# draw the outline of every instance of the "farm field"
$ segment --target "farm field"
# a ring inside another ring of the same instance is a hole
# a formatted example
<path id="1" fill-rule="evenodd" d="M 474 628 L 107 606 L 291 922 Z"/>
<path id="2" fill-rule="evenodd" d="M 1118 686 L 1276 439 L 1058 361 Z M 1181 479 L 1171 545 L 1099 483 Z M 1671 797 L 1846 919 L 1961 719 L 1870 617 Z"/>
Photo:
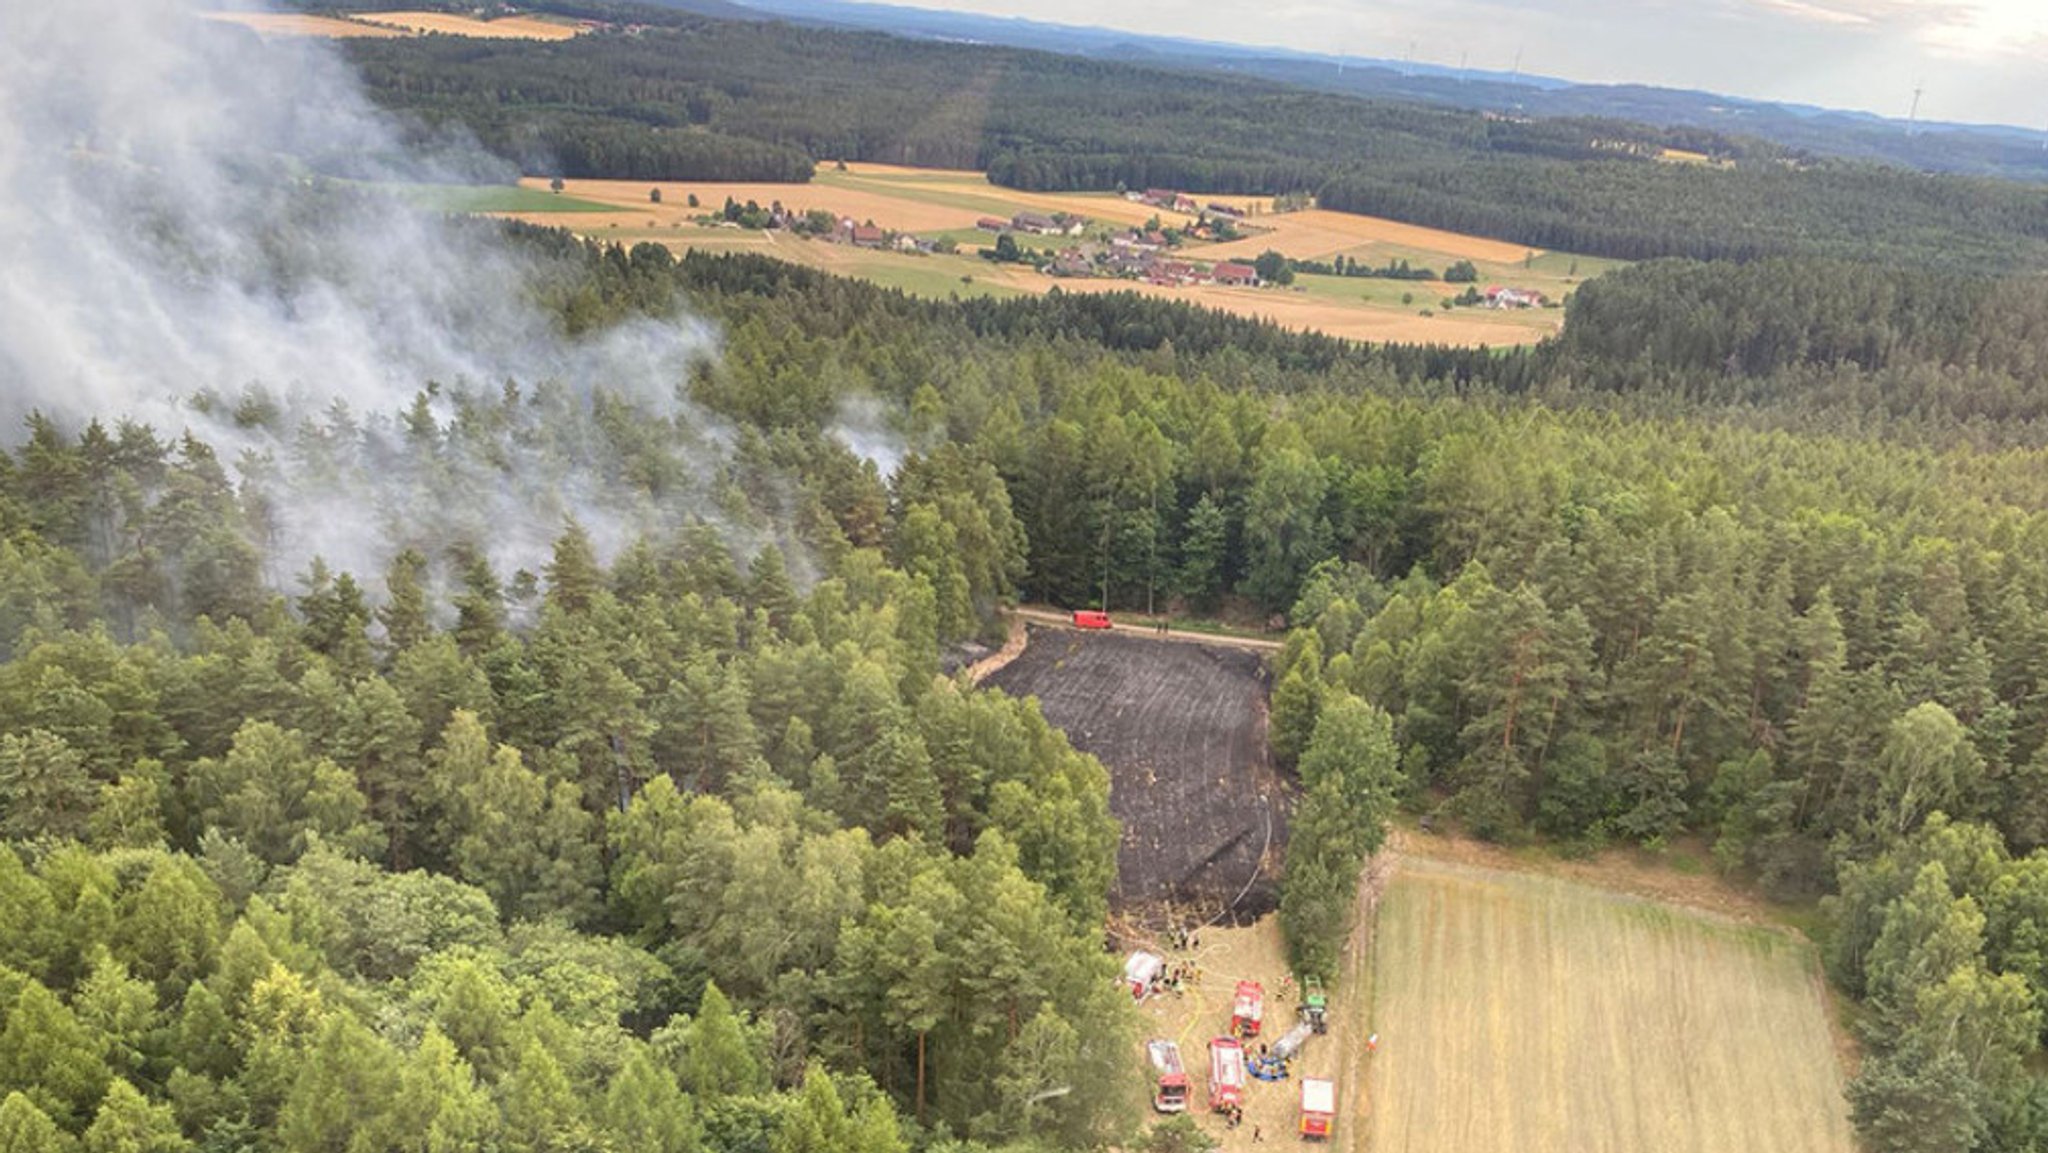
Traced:
<path id="1" fill-rule="evenodd" d="M 333 38 L 394 37 L 440 34 L 486 39 L 567 40 L 581 32 L 576 25 L 526 16 L 507 16 L 489 20 L 450 13 L 423 11 L 365 12 L 346 19 L 300 14 L 234 11 L 201 13 L 205 18 L 238 24 L 268 35 L 297 35 Z"/>
<path id="2" fill-rule="evenodd" d="M 486 20 L 450 13 L 426 11 L 366 12 L 360 18 L 367 22 L 394 27 L 417 34 L 440 34 L 489 39 L 568 40 L 579 34 L 579 29 L 571 24 L 532 17 L 515 15 Z"/>
<path id="3" fill-rule="evenodd" d="M 262 35 L 279 36 L 310 36 L 328 38 L 397 38 L 410 34 L 397 28 L 329 17 L 298 13 L 236 11 L 200 12 L 201 18 L 246 27 Z"/>
<path id="4" fill-rule="evenodd" d="M 435 184 L 380 185 L 415 206 L 432 211 L 452 213 L 511 213 L 540 210 L 552 213 L 606 213 L 614 211 L 613 206 L 564 196 L 556 196 L 547 191 L 515 186 Z"/>
<path id="5" fill-rule="evenodd" d="M 1155 285 L 1116 279 L 1055 279 L 1024 265 L 993 265 L 974 254 L 996 238 L 975 225 L 984 216 L 1066 212 L 1087 218 L 1101 231 L 1142 225 L 1155 216 L 1170 224 L 1192 219 L 1108 194 L 1025 193 L 992 185 L 981 173 L 850 163 L 844 170 L 823 165 L 809 184 L 566 180 L 564 197 L 610 208 L 561 220 L 546 202 L 505 213 L 531 223 L 556 224 L 621 243 L 658 242 L 677 250 L 753 251 L 931 297 L 1066 292 L 1132 291 L 1271 321 L 1283 327 L 1360 340 L 1499 346 L 1528 343 L 1557 332 L 1563 315 L 1554 309 L 1496 311 L 1478 308 L 1441 309 L 1441 300 L 1465 289 L 1440 282 L 1301 275 L 1293 288 Z M 1376 266 L 1399 260 L 1440 270 L 1455 260 L 1473 260 L 1482 283 L 1530 288 L 1562 300 L 1579 281 L 1618 266 L 1618 262 L 1553 253 L 1389 221 L 1320 210 L 1275 214 L 1268 199 L 1196 195 L 1199 203 L 1228 203 L 1246 212 L 1248 238 L 1224 244 L 1190 244 L 1178 254 L 1194 261 L 1247 260 L 1270 248 L 1300 259 L 1330 261 L 1339 256 Z M 796 211 L 819 209 L 925 239 L 954 241 L 959 254 L 913 255 L 700 225 L 693 219 L 721 207 L 727 198 L 766 206 L 778 201 Z M 1055 248 L 1081 241 L 1024 236 L 1025 248 Z M 529 177 L 521 186 L 545 196 L 548 181 Z"/>
<path id="6" fill-rule="evenodd" d="M 1085 633 L 1033 624 L 1022 654 L 983 681 L 1015 696 L 1037 696 L 1047 720 L 1065 732 L 1075 747 L 1099 757 L 1111 771 L 1111 811 L 1125 826 L 1112 905 L 1130 920 L 1150 924 L 1228 916 L 1246 922 L 1276 906 L 1273 872 L 1284 853 L 1286 812 L 1282 789 L 1265 756 L 1265 686 L 1260 654 L 1244 649 L 1160 640 L 1120 633 Z"/>
<path id="7" fill-rule="evenodd" d="M 1404 852 L 1379 903 L 1374 935 L 1372 1025 L 1382 1038 L 1368 1075 L 1369 1147 L 1377 1153 L 1623 1153 L 1651 1149 L 1720 1153 L 1767 1149 L 1783 1153 L 1853 1153 L 1838 1059 L 1811 946 L 1784 933 L 1549 876 L 1505 871 Z"/>

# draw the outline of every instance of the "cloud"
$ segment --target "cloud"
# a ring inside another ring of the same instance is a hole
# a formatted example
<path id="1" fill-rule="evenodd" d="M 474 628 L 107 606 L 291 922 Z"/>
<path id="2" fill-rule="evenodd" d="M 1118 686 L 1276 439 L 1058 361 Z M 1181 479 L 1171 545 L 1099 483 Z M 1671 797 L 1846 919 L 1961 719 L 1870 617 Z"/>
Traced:
<path id="1" fill-rule="evenodd" d="M 1800 20 L 1829 25 L 1866 26 L 1873 23 L 1873 16 L 1849 6 L 1804 0 L 1747 0 L 1747 2 L 1776 14 L 1787 16 Z"/>

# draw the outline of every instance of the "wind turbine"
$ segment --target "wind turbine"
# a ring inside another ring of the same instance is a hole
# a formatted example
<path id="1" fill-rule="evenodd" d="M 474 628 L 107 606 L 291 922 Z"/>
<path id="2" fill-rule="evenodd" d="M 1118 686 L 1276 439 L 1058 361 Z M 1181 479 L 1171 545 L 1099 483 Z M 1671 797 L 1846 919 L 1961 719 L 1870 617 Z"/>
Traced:
<path id="1" fill-rule="evenodd" d="M 1924 91 L 1924 81 L 1917 82 L 1913 92 L 1913 97 L 1909 112 L 1907 131 L 1908 136 L 1916 135 L 1917 113 Z"/>

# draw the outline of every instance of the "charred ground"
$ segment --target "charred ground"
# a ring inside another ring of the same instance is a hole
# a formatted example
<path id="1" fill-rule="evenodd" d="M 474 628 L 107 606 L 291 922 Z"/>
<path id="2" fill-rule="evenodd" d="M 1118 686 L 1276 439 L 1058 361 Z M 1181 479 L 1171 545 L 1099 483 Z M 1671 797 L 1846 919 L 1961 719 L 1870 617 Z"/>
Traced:
<path id="1" fill-rule="evenodd" d="M 1037 696 L 1047 719 L 1066 733 L 1075 746 L 1100 758 L 1112 773 L 1111 809 L 1124 826 L 1114 903 L 1119 912 L 1141 919 L 1184 922 L 1223 919 L 1243 923 L 1275 908 L 1277 870 L 1286 838 L 1286 795 L 1265 753 L 1267 677 L 1257 652 L 1119 633 L 1085 633 L 1033 624 L 1024 651 L 985 682 L 1012 694 Z"/>

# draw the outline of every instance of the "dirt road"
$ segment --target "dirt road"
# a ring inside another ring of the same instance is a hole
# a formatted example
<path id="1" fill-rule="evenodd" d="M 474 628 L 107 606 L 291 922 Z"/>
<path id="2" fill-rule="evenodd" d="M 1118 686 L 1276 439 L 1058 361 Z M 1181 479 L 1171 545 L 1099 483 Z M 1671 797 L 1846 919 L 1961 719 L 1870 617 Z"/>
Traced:
<path id="1" fill-rule="evenodd" d="M 1127 623 L 1109 631 L 1126 635 L 1136 635 L 1145 639 L 1244 649 L 1256 651 L 1279 651 L 1283 646 L 1283 641 L 1263 638 L 1184 631 L 1160 633 L 1153 630 L 1151 619 L 1136 615 L 1123 618 Z M 1049 608 L 1034 606 L 1021 606 L 1013 612 L 1034 624 L 1057 628 L 1074 629 L 1071 614 Z"/>

